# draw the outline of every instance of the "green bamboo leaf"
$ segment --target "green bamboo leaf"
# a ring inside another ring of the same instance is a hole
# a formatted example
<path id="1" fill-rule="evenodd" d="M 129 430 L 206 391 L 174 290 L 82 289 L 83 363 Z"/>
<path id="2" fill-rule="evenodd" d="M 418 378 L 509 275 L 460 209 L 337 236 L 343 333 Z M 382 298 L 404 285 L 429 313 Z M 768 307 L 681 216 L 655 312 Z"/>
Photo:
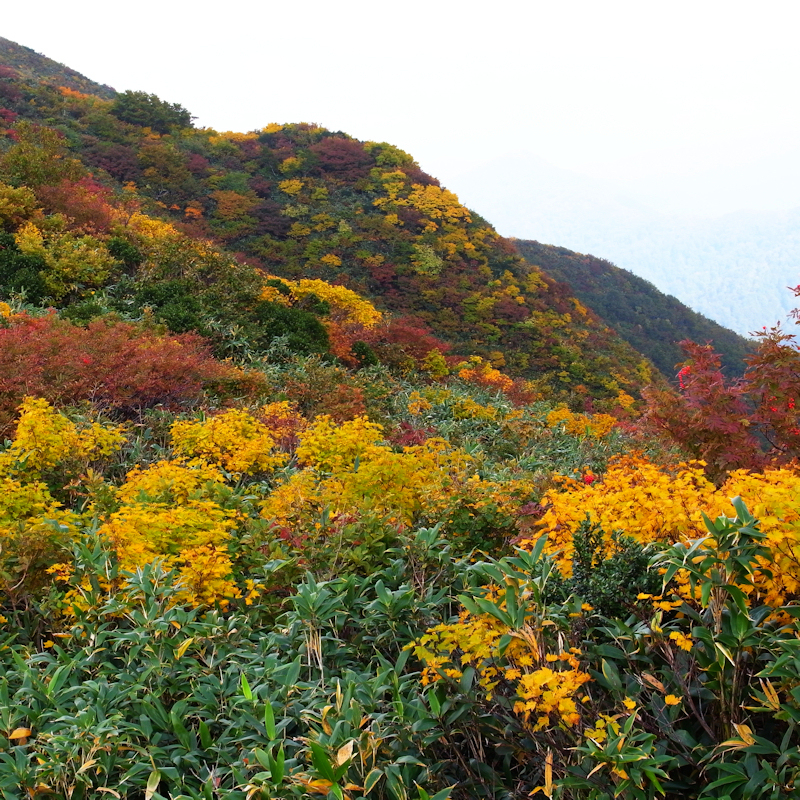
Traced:
<path id="1" fill-rule="evenodd" d="M 270 701 L 266 700 L 264 708 L 264 716 L 265 728 L 268 739 L 271 741 L 276 738 L 276 730 L 274 714 Z"/>
<path id="2" fill-rule="evenodd" d="M 316 770 L 324 779 L 334 783 L 336 782 L 336 776 L 328 755 L 323 747 L 318 742 L 310 741 L 309 745 L 311 752 L 312 762 Z"/>
<path id="3" fill-rule="evenodd" d="M 212 745 L 212 741 L 208 727 L 206 723 L 202 719 L 199 724 L 199 732 L 201 744 L 204 750 L 209 750 Z"/>
<path id="4" fill-rule="evenodd" d="M 432 712 L 434 716 L 438 718 L 441 713 L 441 704 L 434 690 L 429 690 L 427 695 L 428 703 Z"/>
<path id="5" fill-rule="evenodd" d="M 364 781 L 364 794 L 368 794 L 377 784 L 383 776 L 383 771 L 377 768 L 370 771 L 367 775 Z"/>
<path id="6" fill-rule="evenodd" d="M 719 642 L 715 640 L 714 644 L 717 650 L 729 661 L 732 666 L 736 666 L 735 662 L 729 650 L 723 645 Z"/>
<path id="7" fill-rule="evenodd" d="M 161 773 L 157 770 L 153 770 L 150 774 L 147 781 L 145 795 L 145 800 L 151 800 L 157 789 L 161 779 Z"/>
<path id="8" fill-rule="evenodd" d="M 259 748 L 255 748 L 253 752 L 254 755 L 259 764 L 266 769 L 270 769 L 270 763 L 269 754 L 265 751 Z"/>
<path id="9" fill-rule="evenodd" d="M 241 676 L 241 687 L 243 696 L 248 700 L 253 700 L 253 694 L 246 677 L 243 673 Z"/>
<path id="10" fill-rule="evenodd" d="M 278 785 L 282 784 L 285 773 L 285 754 L 283 744 L 281 744 L 276 757 L 271 765 L 271 769 L 274 783 Z"/>
<path id="11" fill-rule="evenodd" d="M 604 677 L 613 690 L 622 690 L 622 682 L 617 667 L 613 662 L 602 658 L 601 666 L 602 672 Z"/>

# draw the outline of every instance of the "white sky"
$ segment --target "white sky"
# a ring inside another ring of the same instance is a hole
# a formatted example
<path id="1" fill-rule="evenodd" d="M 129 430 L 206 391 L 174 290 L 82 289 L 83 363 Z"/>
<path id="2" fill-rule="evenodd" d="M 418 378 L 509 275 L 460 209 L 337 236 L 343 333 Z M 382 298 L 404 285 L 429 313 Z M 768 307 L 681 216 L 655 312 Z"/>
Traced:
<path id="1" fill-rule="evenodd" d="M 0 34 L 118 89 L 141 89 L 187 107 L 201 124 L 224 130 L 252 130 L 271 122 L 308 121 L 367 140 L 388 141 L 411 153 L 425 169 L 458 192 L 458 175 L 500 156 L 526 153 L 579 174 L 635 187 L 639 197 L 657 206 L 685 193 L 696 213 L 720 213 L 742 207 L 777 209 L 800 205 L 800 95 L 799 3 L 794 0 L 672 0 L 668 2 L 613 0 L 496 0 L 486 3 L 446 0 L 345 0 L 190 2 L 181 1 L 39 0 L 34 4 L 3 4 Z"/>

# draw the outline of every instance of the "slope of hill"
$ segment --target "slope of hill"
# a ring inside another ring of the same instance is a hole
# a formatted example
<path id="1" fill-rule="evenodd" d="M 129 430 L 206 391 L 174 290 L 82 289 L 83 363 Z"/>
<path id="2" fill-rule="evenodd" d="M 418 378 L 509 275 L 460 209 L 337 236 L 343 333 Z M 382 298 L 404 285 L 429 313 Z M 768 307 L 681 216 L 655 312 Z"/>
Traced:
<path id="1" fill-rule="evenodd" d="M 497 159 L 451 179 L 466 205 L 480 204 L 482 214 L 505 235 L 551 243 L 584 253 L 596 253 L 643 278 L 705 316 L 744 336 L 785 319 L 794 301 L 788 288 L 800 283 L 800 209 L 747 211 L 746 198 L 741 198 L 743 210 L 707 217 L 688 211 L 673 200 L 662 212 L 646 205 L 648 192 L 556 168 L 522 153 L 514 158 Z M 720 180 L 717 190 L 740 198 L 743 187 L 727 187 Z M 788 191 L 782 201 L 792 203 L 793 192 Z M 692 198 L 685 198 L 684 206 L 691 206 Z M 793 185 L 791 176 L 785 178 L 787 185 Z"/>
<path id="2" fill-rule="evenodd" d="M 41 81 L 57 86 L 64 86 L 77 91 L 94 94 L 104 99 L 112 99 L 117 94 L 111 87 L 94 82 L 74 70 L 37 53 L 30 49 L 0 36 L 0 64 L 10 68 L 27 81 Z"/>
<path id="3" fill-rule="evenodd" d="M 8 100 L 4 114 L 18 124 L 4 145 L 16 166 L 6 172 L 9 181 L 33 186 L 41 178 L 21 155 L 30 146 L 44 154 L 41 161 L 64 169 L 46 178 L 50 184 L 84 180 L 77 166 L 71 173 L 67 167 L 76 156 L 107 187 L 125 186 L 131 202 L 136 194 L 146 210 L 170 219 L 176 228 L 193 239 L 212 239 L 258 269 L 287 279 L 310 278 L 333 281 L 370 298 L 412 326 L 427 328 L 453 345 L 455 354 L 477 354 L 516 375 L 539 378 L 559 389 L 612 397 L 622 388 L 635 393 L 649 375 L 641 356 L 581 305 L 566 288 L 525 263 L 506 239 L 417 166 L 410 156 L 392 145 L 364 142 L 308 124 L 271 125 L 258 132 L 241 134 L 192 129 L 188 111 L 141 92 L 126 92 L 112 101 L 47 83 L 31 82 L 10 72 L 0 83 Z M 114 285 L 116 305 L 145 303 L 136 280 Z M 47 145 L 26 122 L 49 126 L 64 139 Z M 146 303 L 158 313 L 166 295 L 155 290 L 150 276 Z M 44 192 L 46 209 L 65 211 L 52 190 Z"/>
<path id="4" fill-rule="evenodd" d="M 683 340 L 712 344 L 721 357 L 725 373 L 730 376 L 740 376 L 744 370 L 744 357 L 754 349 L 752 343 L 732 331 L 693 311 L 675 298 L 661 292 L 649 282 L 602 259 L 534 241 L 520 239 L 513 240 L 518 250 L 528 262 L 539 267 L 548 275 L 569 284 L 575 295 L 637 350 L 647 356 L 665 376 L 673 377 L 676 363 L 685 360 L 685 354 L 677 343 Z"/>

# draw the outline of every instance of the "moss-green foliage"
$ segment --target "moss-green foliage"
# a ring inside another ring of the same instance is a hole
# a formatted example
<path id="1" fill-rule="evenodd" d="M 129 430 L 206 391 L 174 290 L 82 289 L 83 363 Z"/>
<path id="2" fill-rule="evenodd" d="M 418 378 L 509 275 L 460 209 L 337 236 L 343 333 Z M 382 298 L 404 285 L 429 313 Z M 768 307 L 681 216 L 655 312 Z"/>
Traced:
<path id="1" fill-rule="evenodd" d="M 20 252 L 16 245 L 12 234 L 0 232 L 0 282 L 5 293 L 23 293 L 28 303 L 39 304 L 47 294 L 45 283 L 41 274 L 47 265 L 41 256 L 24 254 Z"/>
<path id="2" fill-rule="evenodd" d="M 573 538 L 574 549 L 571 578 L 563 583 L 567 594 L 575 593 L 592 606 L 597 613 L 603 616 L 624 618 L 631 613 L 636 604 L 638 593 L 656 594 L 661 587 L 660 575 L 649 569 L 651 553 L 646 547 L 616 531 L 612 536 L 611 556 L 608 555 L 605 532 L 599 526 L 586 519 Z"/>
<path id="3" fill-rule="evenodd" d="M 183 128 L 191 125 L 191 115 L 186 109 L 177 104 L 171 104 L 161 100 L 156 95 L 138 91 L 129 90 L 117 95 L 110 109 L 111 113 L 122 121 L 141 127 L 148 127 L 161 134 L 166 134 L 173 128 Z"/>
<path id="4" fill-rule="evenodd" d="M 315 315 L 305 310 L 287 307 L 279 304 L 262 301 L 257 304 L 253 310 L 253 319 L 258 327 L 255 344 L 266 349 L 275 338 L 284 337 L 292 351 L 306 355 L 326 353 L 328 346 L 328 336 L 326 330 Z"/>
<path id="5" fill-rule="evenodd" d="M 684 359 L 679 342 L 687 339 L 701 343 L 713 342 L 715 349 L 720 353 L 725 373 L 731 377 L 741 376 L 745 367 L 744 359 L 753 352 L 753 345 L 741 336 L 692 310 L 672 296 L 664 294 L 647 281 L 602 259 L 573 252 L 568 249 L 525 240 L 513 240 L 517 249 L 530 264 L 539 266 L 550 276 L 569 285 L 575 295 L 637 350 L 648 357 L 666 377 L 674 377 L 676 364 Z"/>

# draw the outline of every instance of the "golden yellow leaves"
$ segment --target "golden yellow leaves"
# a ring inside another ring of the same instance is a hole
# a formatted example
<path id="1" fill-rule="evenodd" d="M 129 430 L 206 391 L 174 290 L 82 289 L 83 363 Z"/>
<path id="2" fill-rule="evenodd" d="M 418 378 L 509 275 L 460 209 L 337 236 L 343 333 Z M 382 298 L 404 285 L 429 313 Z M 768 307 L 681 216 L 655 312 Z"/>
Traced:
<path id="1" fill-rule="evenodd" d="M 223 486 L 221 472 L 203 462 L 162 461 L 147 468 L 137 467 L 130 471 L 126 481 L 116 493 L 122 504 L 100 527 L 98 533 L 112 544 L 123 567 L 130 570 L 156 559 L 162 560 L 166 568 L 177 568 L 187 602 L 211 604 L 239 594 L 231 579 L 232 565 L 226 549 L 226 542 L 236 523 L 236 513 L 223 509 L 213 498 Z"/>
<path id="2" fill-rule="evenodd" d="M 192 457 L 199 457 L 232 473 L 245 474 L 271 471 L 285 462 L 285 457 L 273 452 L 275 442 L 268 427 L 243 410 L 232 410 L 200 421 L 187 420 L 174 423 L 171 429 L 173 445 L 177 453 Z"/>
<path id="3" fill-rule="evenodd" d="M 549 508 L 539 522 L 540 531 L 549 534 L 548 547 L 555 553 L 560 569 L 568 575 L 571 568 L 572 536 L 586 516 L 603 527 L 610 547 L 612 531 L 620 530 L 641 542 L 674 541 L 687 536 L 697 537 L 705 534 L 701 511 L 714 494 L 714 487 L 706 478 L 699 464 L 685 464 L 674 470 L 667 470 L 643 459 L 627 457 L 613 462 L 608 469 L 603 480 L 585 484 L 570 480 L 566 481 L 564 490 L 550 490 L 543 499 Z"/>
<path id="4" fill-rule="evenodd" d="M 672 631 L 669 636 L 670 639 L 674 641 L 679 648 L 689 652 L 692 648 L 694 641 L 691 637 L 686 635 L 679 631 Z"/>
<path id="5" fill-rule="evenodd" d="M 330 305 L 330 318 L 337 323 L 361 325 L 367 328 L 373 328 L 382 318 L 381 313 L 367 300 L 344 286 L 334 285 L 318 279 L 303 279 L 296 281 L 280 278 L 281 282 L 290 290 L 288 295 L 282 292 L 276 286 L 266 285 L 262 290 L 261 299 L 286 305 L 291 305 L 312 294 Z M 319 260 L 331 266 L 341 265 L 341 259 L 333 254 L 328 254 Z"/>
<path id="6" fill-rule="evenodd" d="M 566 433 L 576 436 L 590 436 L 598 439 L 608 435 L 616 425 L 617 421 L 613 416 L 605 414 L 586 415 L 572 412 L 567 407 L 561 406 L 548 413 L 546 420 L 548 426 L 552 428 L 563 427 Z"/>
<path id="7" fill-rule="evenodd" d="M 303 181 L 298 179 L 288 179 L 279 182 L 279 187 L 281 191 L 288 195 L 293 197 L 298 195 L 303 190 Z"/>
<path id="8" fill-rule="evenodd" d="M 457 678 L 460 671 L 454 665 L 475 667 L 478 684 L 489 699 L 503 684 L 515 694 L 513 709 L 535 732 L 556 723 L 570 728 L 581 720 L 576 698 L 582 686 L 590 680 L 590 676 L 579 669 L 578 652 L 541 653 L 536 632 L 528 630 L 527 635 L 517 635 L 495 618 L 485 614 L 475 615 L 464 612 L 456 623 L 439 625 L 432 628 L 412 646 L 415 656 L 425 664 L 421 679 L 423 686 L 439 680 L 444 676 Z M 501 658 L 500 643 L 509 633 L 513 640 Z M 511 666 L 503 666 L 504 659 Z"/>
<path id="9" fill-rule="evenodd" d="M 105 425 L 95 422 L 80 427 L 52 407 L 45 399 L 26 397 L 20 407 L 20 418 L 12 445 L 0 456 L 0 470 L 36 474 L 53 468 L 65 461 L 84 462 L 110 455 L 118 450 L 126 439 L 120 426 Z"/>
<path id="10" fill-rule="evenodd" d="M 328 415 L 320 415 L 301 436 L 301 441 L 296 452 L 299 463 L 326 472 L 339 472 L 352 469 L 357 458 L 363 456 L 366 451 L 382 439 L 382 426 L 371 422 L 366 417 L 361 416 L 337 426 Z"/>

